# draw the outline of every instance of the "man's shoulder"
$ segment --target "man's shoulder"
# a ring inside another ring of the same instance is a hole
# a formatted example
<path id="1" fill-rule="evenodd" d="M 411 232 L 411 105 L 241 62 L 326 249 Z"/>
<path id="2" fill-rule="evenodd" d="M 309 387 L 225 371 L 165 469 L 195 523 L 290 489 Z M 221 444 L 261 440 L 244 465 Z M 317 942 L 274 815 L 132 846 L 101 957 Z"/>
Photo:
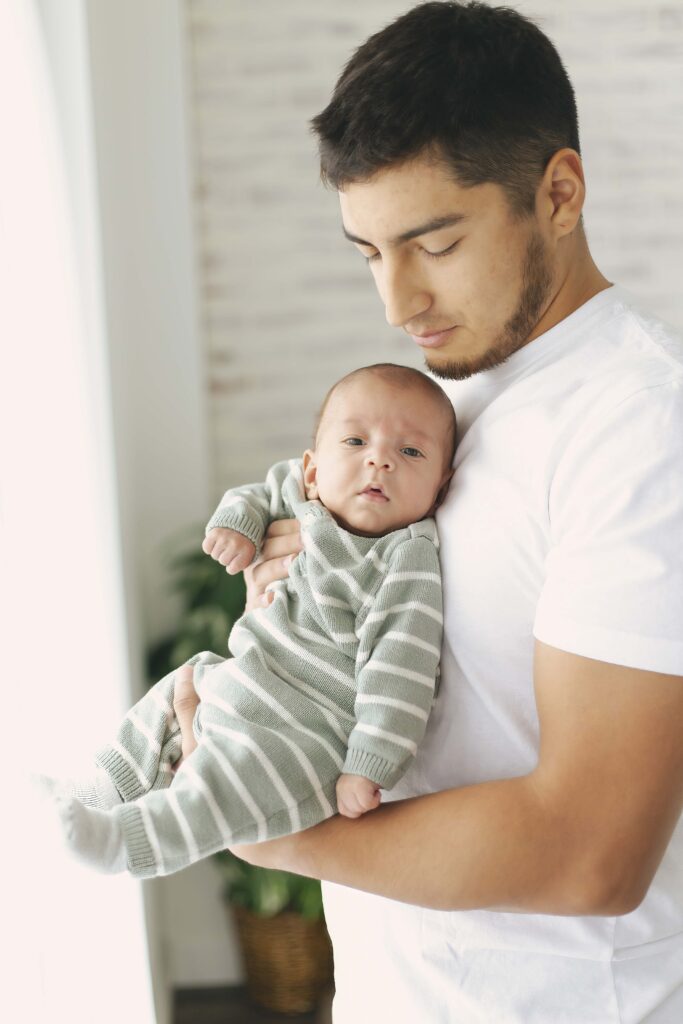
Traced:
<path id="1" fill-rule="evenodd" d="M 664 404 L 675 407 L 683 402 L 683 335 L 674 327 L 648 311 L 627 290 L 619 289 L 608 315 L 598 322 L 588 322 L 580 337 L 575 338 L 575 344 L 566 348 L 555 365 L 549 366 L 551 386 L 544 397 L 553 408 L 551 415 L 561 433 L 563 422 L 568 421 L 572 429 L 578 429 L 579 421 L 587 427 L 606 416 L 610 417 L 623 405 L 625 415 L 635 396 L 644 396 L 644 400 L 637 403 L 638 409 L 647 414 L 648 408 Z"/>
<path id="2" fill-rule="evenodd" d="M 621 291 L 622 298 L 619 304 L 619 314 L 610 323 L 609 328 L 618 344 L 617 351 L 622 357 L 624 377 L 636 371 L 639 384 L 658 383 L 679 380 L 683 377 L 683 332 L 651 312 L 627 292 Z"/>

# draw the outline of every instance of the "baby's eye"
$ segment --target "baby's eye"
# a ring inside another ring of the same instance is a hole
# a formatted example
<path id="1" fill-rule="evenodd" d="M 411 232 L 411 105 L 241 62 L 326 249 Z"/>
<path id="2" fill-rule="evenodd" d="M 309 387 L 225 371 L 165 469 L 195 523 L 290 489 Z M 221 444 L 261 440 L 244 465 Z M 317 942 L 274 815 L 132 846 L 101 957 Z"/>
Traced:
<path id="1" fill-rule="evenodd" d="M 361 446 L 365 443 L 361 438 L 355 437 L 352 437 L 345 439 L 343 443 L 350 446 Z"/>
<path id="2" fill-rule="evenodd" d="M 422 453 L 417 449 L 409 446 L 405 446 L 400 450 L 405 454 L 412 458 L 417 458 L 422 457 Z"/>

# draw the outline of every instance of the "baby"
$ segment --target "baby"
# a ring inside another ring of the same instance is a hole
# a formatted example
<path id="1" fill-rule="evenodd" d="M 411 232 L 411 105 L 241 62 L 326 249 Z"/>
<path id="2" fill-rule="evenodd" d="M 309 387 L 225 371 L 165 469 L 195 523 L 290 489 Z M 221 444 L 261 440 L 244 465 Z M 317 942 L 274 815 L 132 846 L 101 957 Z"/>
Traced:
<path id="1" fill-rule="evenodd" d="M 147 877 L 172 873 L 226 847 L 266 840 L 305 829 L 340 811 L 354 817 L 377 807 L 381 788 L 390 789 L 405 772 L 424 733 L 435 693 L 442 629 L 441 585 L 434 512 L 446 494 L 451 477 L 456 427 L 452 405 L 439 387 L 422 372 L 388 363 L 350 372 L 329 391 L 319 417 L 313 450 L 269 470 L 265 483 L 228 490 L 208 525 L 203 548 L 232 572 L 245 568 L 256 556 L 270 521 L 297 517 L 304 547 L 292 564 L 289 577 L 273 585 L 273 603 L 242 615 L 229 636 L 230 660 L 205 651 L 189 660 L 200 702 L 193 724 L 198 747 L 173 770 L 181 752 L 181 733 L 173 708 L 175 672 L 156 683 L 125 717 L 115 741 L 98 755 L 99 774 L 88 785 L 49 784 L 57 799 L 67 843 L 77 857 L 101 871 Z"/>

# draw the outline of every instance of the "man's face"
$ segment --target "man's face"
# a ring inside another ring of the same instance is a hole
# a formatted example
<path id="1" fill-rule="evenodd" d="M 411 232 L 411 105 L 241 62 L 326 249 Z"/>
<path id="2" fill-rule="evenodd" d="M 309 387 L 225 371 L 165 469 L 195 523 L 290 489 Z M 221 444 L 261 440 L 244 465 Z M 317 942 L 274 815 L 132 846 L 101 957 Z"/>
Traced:
<path id="1" fill-rule="evenodd" d="M 497 365 L 545 329 L 542 320 L 554 292 L 554 270 L 549 247 L 534 216 L 518 221 L 512 215 L 501 186 L 486 184 L 467 189 L 454 183 L 443 165 L 421 158 L 383 170 L 366 182 L 348 184 L 339 196 L 345 233 L 367 259 L 391 325 L 403 328 L 422 348 L 427 366 L 438 378 L 461 379 Z"/>

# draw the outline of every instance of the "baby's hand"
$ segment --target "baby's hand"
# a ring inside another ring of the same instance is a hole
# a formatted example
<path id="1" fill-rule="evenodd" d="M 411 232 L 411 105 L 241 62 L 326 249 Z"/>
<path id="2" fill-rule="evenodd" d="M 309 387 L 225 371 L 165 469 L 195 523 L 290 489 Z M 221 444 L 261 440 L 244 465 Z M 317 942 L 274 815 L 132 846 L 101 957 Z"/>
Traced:
<path id="1" fill-rule="evenodd" d="M 244 570 L 253 560 L 256 550 L 254 543 L 235 530 L 217 527 L 210 530 L 203 541 L 202 550 L 225 567 L 227 572 L 232 575 Z"/>
<path id="2" fill-rule="evenodd" d="M 339 814 L 355 819 L 368 811 L 378 808 L 381 801 L 380 788 L 377 784 L 362 776 L 353 774 L 341 774 L 336 786 L 336 792 Z"/>

